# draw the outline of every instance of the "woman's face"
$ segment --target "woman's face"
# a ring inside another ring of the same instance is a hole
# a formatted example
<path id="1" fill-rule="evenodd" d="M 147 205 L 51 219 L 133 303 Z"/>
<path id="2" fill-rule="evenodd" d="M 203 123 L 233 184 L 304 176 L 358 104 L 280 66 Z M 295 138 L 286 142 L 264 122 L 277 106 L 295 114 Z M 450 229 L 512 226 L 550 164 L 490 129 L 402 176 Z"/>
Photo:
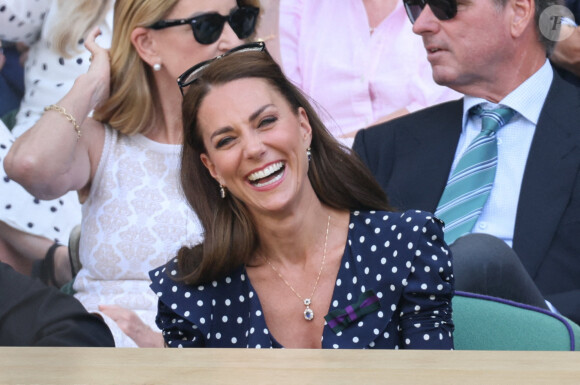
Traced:
<path id="1" fill-rule="evenodd" d="M 305 110 L 300 108 L 296 114 L 283 96 L 264 79 L 252 78 L 245 78 L 217 86 L 213 86 L 201 103 L 198 114 L 198 124 L 207 153 L 201 155 L 201 159 L 213 177 L 233 195 L 245 203 L 252 212 L 270 215 L 274 212 L 289 211 L 303 200 L 315 196 L 307 175 L 308 167 L 307 150 L 311 141 L 311 128 Z"/>
<path id="2" fill-rule="evenodd" d="M 237 36 L 227 21 L 220 36 L 216 42 L 209 44 L 201 44 L 195 39 L 191 26 L 187 24 L 175 26 L 158 30 L 151 30 L 155 41 L 156 51 L 163 68 L 173 80 L 190 67 L 198 63 L 215 57 L 243 43 Z M 231 11 L 237 7 L 236 0 L 180 0 L 163 20 L 185 19 L 200 15 L 204 13 L 212 13 L 216 12 L 224 16 L 229 15 Z"/>

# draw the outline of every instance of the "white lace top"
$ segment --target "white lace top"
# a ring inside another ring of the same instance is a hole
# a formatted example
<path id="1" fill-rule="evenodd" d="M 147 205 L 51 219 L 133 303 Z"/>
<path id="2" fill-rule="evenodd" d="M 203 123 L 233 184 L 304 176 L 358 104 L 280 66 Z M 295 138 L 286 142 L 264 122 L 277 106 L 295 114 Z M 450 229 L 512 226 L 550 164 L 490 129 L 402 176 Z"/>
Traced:
<path id="1" fill-rule="evenodd" d="M 149 271 L 163 264 L 176 255 L 177 250 L 183 245 L 192 245 L 201 242 L 201 227 L 195 214 L 186 203 L 181 191 L 179 181 L 179 162 L 181 146 L 157 143 L 141 135 L 127 136 L 107 127 L 103 152 L 91 188 L 90 194 L 82 208 L 83 215 L 80 245 L 80 258 L 83 266 L 75 281 L 74 288 L 77 292 L 76 296 L 90 312 L 98 312 L 98 304 L 115 304 L 134 310 L 148 326 L 156 330 L 157 297 L 150 289 Z M 120 330 L 114 321 L 103 315 L 115 338 L 116 347 L 136 347 L 134 342 Z"/>

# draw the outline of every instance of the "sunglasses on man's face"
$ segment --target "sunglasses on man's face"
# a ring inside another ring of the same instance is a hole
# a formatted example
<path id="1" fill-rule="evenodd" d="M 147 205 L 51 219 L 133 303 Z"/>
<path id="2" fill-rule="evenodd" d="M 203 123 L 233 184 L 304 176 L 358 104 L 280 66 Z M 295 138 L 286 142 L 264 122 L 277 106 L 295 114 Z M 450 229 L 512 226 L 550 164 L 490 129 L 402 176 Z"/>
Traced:
<path id="1" fill-rule="evenodd" d="M 232 54 L 251 51 L 261 52 L 265 50 L 265 42 L 254 42 L 252 43 L 244 44 L 236 47 L 214 58 L 199 63 L 191 67 L 178 77 L 177 82 L 181 92 L 184 96 L 184 88 L 192 84 L 199 78 L 201 74 L 209 65 L 215 61 Z"/>
<path id="2" fill-rule="evenodd" d="M 457 12 L 457 4 L 456 0 L 403 0 L 407 14 L 412 24 L 418 19 L 425 6 L 428 5 L 435 16 L 440 20 L 449 20 L 456 16 Z"/>
<path id="3" fill-rule="evenodd" d="M 223 16 L 218 13 L 205 13 L 188 19 L 166 20 L 159 21 L 147 27 L 156 30 L 187 24 L 191 26 L 195 38 L 198 43 L 206 45 L 211 44 L 217 41 L 222 33 L 225 22 L 229 24 L 239 39 L 244 39 L 249 37 L 254 32 L 259 12 L 259 8 L 248 6 L 245 6 L 234 9 L 228 16 Z"/>

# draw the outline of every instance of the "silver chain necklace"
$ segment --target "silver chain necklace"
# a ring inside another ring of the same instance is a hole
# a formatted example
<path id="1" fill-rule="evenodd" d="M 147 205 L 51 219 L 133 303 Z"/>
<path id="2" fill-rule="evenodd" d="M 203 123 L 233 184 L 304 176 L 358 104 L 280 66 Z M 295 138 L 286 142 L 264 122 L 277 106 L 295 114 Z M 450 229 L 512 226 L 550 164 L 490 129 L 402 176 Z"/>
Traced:
<path id="1" fill-rule="evenodd" d="M 315 293 L 325 262 L 327 250 L 327 244 L 328 240 L 329 228 L 331 216 L 329 214 L 328 219 L 324 247 L 322 263 L 315 283 L 311 295 L 307 298 L 303 298 L 290 284 L 280 273 L 269 260 L 268 258 L 265 258 L 267 262 L 272 269 L 283 281 L 302 302 L 305 306 L 304 315 L 305 320 L 310 321 L 314 320 L 314 311 L 310 307 L 314 293 Z"/>

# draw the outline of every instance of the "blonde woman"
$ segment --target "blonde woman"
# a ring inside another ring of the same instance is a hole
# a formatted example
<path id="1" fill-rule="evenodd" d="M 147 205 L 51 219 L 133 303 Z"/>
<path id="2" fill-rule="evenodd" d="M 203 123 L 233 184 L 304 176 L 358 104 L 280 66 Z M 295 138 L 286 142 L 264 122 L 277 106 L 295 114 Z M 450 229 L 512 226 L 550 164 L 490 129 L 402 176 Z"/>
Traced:
<path id="1" fill-rule="evenodd" d="M 149 289 L 148 271 L 163 263 L 183 245 L 200 242 L 202 233 L 197 217 L 180 194 L 178 170 L 182 139 L 181 106 L 182 96 L 175 80 L 184 70 L 193 64 L 218 56 L 253 36 L 260 9 L 257 1 L 241 0 L 117 0 L 114 7 L 115 19 L 110 52 L 94 42 L 100 31 L 91 32 L 85 44 L 93 56 L 89 71 L 78 78 L 69 93 L 47 111 L 36 125 L 16 140 L 4 163 L 8 175 L 42 198 L 51 199 L 76 190 L 84 203 L 80 247 L 81 269 L 74 282 L 75 296 L 92 312 L 99 312 L 112 330 L 117 346 L 162 346 L 162 337 L 154 322 L 158 299 Z M 86 117 L 94 109 L 93 118 Z"/>

